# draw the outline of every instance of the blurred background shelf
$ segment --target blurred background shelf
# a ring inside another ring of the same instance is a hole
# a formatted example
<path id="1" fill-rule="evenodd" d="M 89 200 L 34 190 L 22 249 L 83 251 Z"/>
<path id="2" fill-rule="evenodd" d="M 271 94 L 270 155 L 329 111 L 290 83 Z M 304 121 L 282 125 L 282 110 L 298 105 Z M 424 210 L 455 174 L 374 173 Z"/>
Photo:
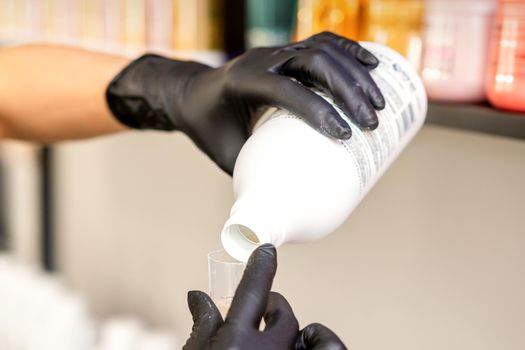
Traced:
<path id="1" fill-rule="evenodd" d="M 458 129 L 514 138 L 525 140 L 525 113 L 514 112 L 501 110 L 496 109 L 487 104 L 453 104 L 430 102 L 426 123 Z"/>

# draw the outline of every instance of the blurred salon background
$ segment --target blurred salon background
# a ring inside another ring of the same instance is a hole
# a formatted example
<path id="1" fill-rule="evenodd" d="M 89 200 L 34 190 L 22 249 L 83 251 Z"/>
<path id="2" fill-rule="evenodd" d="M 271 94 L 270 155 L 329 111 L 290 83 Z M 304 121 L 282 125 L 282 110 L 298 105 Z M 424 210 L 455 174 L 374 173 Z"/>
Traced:
<path id="1" fill-rule="evenodd" d="M 525 348 L 525 64 L 525 0 L 25 0 L 0 0 L 0 46 L 37 42 L 61 43 L 136 57 L 146 51 L 218 65 L 254 46 L 281 45 L 328 29 L 352 39 L 384 43 L 402 53 L 421 74 L 431 101 L 426 125 L 337 233 L 317 242 L 279 248 L 279 270 L 273 289 L 287 296 L 303 326 L 314 321 L 324 323 L 341 336 L 351 350 L 395 350 L 520 350 Z M 0 144 L 0 350 L 60 349 L 163 350 L 181 348 L 193 324 L 185 302 L 188 289 L 207 290 L 207 252 L 220 248 L 219 234 L 232 203 L 231 179 L 196 149 L 186 137 L 177 133 L 131 132 L 93 140 L 41 145 L 2 140 Z"/>

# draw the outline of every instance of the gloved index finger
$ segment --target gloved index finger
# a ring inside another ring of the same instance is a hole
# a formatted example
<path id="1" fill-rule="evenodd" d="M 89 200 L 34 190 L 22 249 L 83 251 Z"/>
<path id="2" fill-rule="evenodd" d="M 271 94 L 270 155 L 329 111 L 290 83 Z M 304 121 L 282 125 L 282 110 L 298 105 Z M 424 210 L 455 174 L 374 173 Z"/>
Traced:
<path id="1" fill-rule="evenodd" d="M 253 252 L 248 261 L 246 269 L 234 296 L 230 310 L 226 318 L 226 322 L 249 326 L 258 329 L 261 320 L 265 311 L 274 276 L 277 268 L 277 255 L 275 247 L 270 244 L 264 244 L 259 247 Z"/>

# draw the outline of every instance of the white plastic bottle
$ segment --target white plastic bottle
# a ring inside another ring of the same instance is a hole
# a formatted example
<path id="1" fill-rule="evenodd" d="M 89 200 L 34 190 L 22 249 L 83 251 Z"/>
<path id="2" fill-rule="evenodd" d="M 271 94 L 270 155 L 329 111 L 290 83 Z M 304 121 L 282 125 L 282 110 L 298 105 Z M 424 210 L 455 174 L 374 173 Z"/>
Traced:
<path id="1" fill-rule="evenodd" d="M 253 250 L 261 243 L 272 243 L 277 246 L 287 242 L 304 242 L 318 239 L 332 232 L 342 224 L 367 192 L 422 126 L 427 112 L 427 99 L 422 82 L 415 71 L 403 57 L 393 50 L 381 45 L 372 43 L 361 43 L 379 59 L 380 65 L 370 73 L 386 98 L 386 108 L 378 113 L 379 127 L 373 131 L 362 131 L 345 116 L 342 111 L 336 108 L 352 128 L 353 136 L 347 141 L 334 140 L 320 134 L 287 110 L 270 109 L 241 150 L 234 169 L 233 182 L 235 202 L 221 235 L 222 244 L 227 252 L 236 259 L 246 261 Z"/>

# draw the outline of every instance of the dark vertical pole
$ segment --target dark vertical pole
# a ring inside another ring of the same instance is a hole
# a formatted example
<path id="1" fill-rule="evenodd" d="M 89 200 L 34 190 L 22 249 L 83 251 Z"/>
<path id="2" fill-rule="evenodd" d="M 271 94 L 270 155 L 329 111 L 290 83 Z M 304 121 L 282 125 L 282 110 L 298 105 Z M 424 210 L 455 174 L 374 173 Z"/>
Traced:
<path id="1" fill-rule="evenodd" d="M 224 44 L 226 53 L 229 59 L 237 56 L 245 51 L 245 32 L 246 0 L 228 0 L 224 2 L 223 10 L 224 28 Z"/>
<path id="2" fill-rule="evenodd" d="M 8 245 L 8 234 L 6 230 L 7 229 L 6 220 L 6 198 L 5 189 L 6 183 L 4 175 L 4 164 L 0 157 L 0 250 L 6 250 Z"/>
<path id="3" fill-rule="evenodd" d="M 52 148 L 49 146 L 44 146 L 41 152 L 41 187 L 41 220 L 42 224 L 41 237 L 41 251 L 42 267 L 49 272 L 55 270 L 54 249 L 53 212 L 52 162 Z"/>

